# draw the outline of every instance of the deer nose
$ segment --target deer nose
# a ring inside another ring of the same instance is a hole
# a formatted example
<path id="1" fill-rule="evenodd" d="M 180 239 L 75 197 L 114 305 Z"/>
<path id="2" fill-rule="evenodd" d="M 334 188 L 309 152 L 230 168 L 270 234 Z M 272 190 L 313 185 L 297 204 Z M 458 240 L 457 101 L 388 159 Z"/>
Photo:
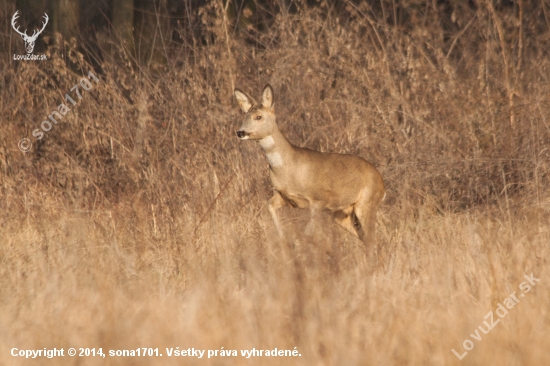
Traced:
<path id="1" fill-rule="evenodd" d="M 241 131 L 237 131 L 236 133 L 239 138 L 241 138 L 245 137 L 246 134 L 245 131 L 239 130 Z"/>

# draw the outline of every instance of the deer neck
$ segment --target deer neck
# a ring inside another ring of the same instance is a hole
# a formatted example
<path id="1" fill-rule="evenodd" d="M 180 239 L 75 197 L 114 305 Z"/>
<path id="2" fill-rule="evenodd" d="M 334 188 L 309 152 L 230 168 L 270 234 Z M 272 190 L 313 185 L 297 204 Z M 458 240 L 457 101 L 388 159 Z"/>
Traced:
<path id="1" fill-rule="evenodd" d="M 284 165 L 288 165 L 291 161 L 292 146 L 279 130 L 275 129 L 272 134 L 265 137 L 259 141 L 260 146 L 265 152 L 271 169 L 276 170 L 281 169 Z"/>

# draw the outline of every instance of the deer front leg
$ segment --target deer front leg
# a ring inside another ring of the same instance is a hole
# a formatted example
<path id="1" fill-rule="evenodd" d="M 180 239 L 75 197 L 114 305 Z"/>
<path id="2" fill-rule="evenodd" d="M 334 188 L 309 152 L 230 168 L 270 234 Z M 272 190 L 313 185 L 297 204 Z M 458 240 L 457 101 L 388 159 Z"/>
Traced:
<path id="1" fill-rule="evenodd" d="M 284 239 L 284 235 L 277 215 L 276 210 L 286 205 L 287 204 L 285 200 L 278 191 L 274 191 L 274 195 L 269 201 L 268 205 L 268 209 L 273 221 L 280 239 Z"/>
<path id="2" fill-rule="evenodd" d="M 317 217 L 319 212 L 322 211 L 322 202 L 315 202 L 310 205 L 310 218 L 305 230 L 306 235 L 311 236 L 313 235 Z"/>

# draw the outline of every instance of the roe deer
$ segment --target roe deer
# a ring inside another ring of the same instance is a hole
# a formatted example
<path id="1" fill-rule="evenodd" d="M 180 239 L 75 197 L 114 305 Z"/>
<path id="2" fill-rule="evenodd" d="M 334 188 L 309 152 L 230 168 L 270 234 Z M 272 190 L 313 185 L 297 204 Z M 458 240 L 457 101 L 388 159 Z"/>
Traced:
<path id="1" fill-rule="evenodd" d="M 262 93 L 260 105 L 254 99 L 236 88 L 234 93 L 240 107 L 245 114 L 243 124 L 236 133 L 241 140 L 249 139 L 257 141 L 266 154 L 270 168 L 270 179 L 275 194 L 269 201 L 268 208 L 279 236 L 284 238 L 276 210 L 288 204 L 295 207 L 312 209 L 312 218 L 321 210 L 330 212 L 337 223 L 363 241 L 366 246 L 374 242 L 376 213 L 381 202 L 385 197 L 385 189 L 382 177 L 375 167 L 360 157 L 348 154 L 326 153 L 292 145 L 279 130 L 274 111 L 274 99 L 272 87 L 267 84 Z"/>

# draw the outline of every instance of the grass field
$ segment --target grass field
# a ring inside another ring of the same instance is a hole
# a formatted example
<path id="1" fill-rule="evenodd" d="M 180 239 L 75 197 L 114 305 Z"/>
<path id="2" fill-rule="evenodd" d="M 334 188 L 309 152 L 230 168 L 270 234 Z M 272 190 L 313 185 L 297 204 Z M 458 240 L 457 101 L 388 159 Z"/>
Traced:
<path id="1" fill-rule="evenodd" d="M 259 30 L 253 25 L 236 26 L 215 1 L 193 14 L 202 26 L 193 32 L 177 28 L 184 41 L 157 45 L 163 60 L 156 65 L 135 63 L 117 44 L 115 37 L 90 54 L 76 42 L 46 47 L 47 61 L 14 61 L 10 52 L 24 53 L 23 41 L 11 31 L 12 1 L 0 7 L 0 304 L 0 365 L 550 365 L 550 286 L 550 2 L 472 4 L 456 1 L 434 7 L 432 2 L 405 2 L 395 9 L 390 1 L 371 7 L 344 0 L 342 7 L 319 6 L 278 13 Z M 235 134 L 243 117 L 231 93 L 236 86 L 256 97 L 267 82 L 273 85 L 279 127 L 292 143 L 323 151 L 357 154 L 374 164 L 384 177 L 388 193 L 377 218 L 376 266 L 365 264 L 363 244 L 321 215 L 312 236 L 302 233 L 310 213 L 285 207 L 280 216 L 295 249 L 285 254 L 266 207 L 271 195 L 266 157 L 256 143 L 238 140 Z M 55 348 L 100 348 L 104 351 L 156 347 L 164 357 L 68 357 L 30 360 L 9 355 L 12 350 Z M 32 134 L 62 102 L 71 109 L 38 141 Z M 295 350 L 300 357 L 244 357 L 240 350 Z M 167 357 L 167 348 L 207 350 L 204 357 Z M 79 100 L 71 88 L 88 78 L 93 86 Z M 208 350 L 236 350 L 239 356 L 207 356 Z M 17 142 L 25 136 L 33 143 L 30 152 L 20 152 Z"/>

